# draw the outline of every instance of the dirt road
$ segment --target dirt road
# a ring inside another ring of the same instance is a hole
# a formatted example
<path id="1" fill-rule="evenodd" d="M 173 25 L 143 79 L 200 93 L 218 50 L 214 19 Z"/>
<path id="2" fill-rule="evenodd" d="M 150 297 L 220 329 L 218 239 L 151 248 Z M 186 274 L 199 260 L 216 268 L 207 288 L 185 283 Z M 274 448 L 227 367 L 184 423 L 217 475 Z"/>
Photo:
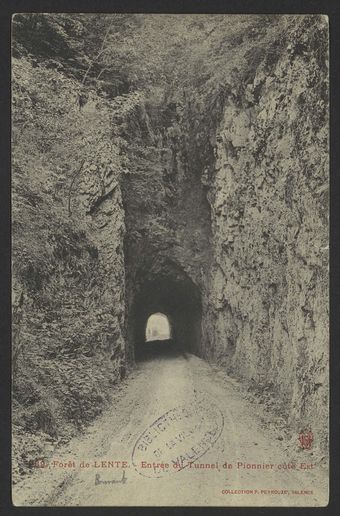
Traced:
<path id="1" fill-rule="evenodd" d="M 327 480 L 324 471 L 314 464 L 312 452 L 297 449 L 293 462 L 289 448 L 268 416 L 256 405 L 247 400 L 237 382 L 199 358 L 189 354 L 159 357 L 139 364 L 118 389 L 112 406 L 89 427 L 85 434 L 72 440 L 68 445 L 55 451 L 45 468 L 39 468 L 28 478 L 14 487 L 13 498 L 15 505 L 71 506 L 132 506 L 155 505 L 159 506 L 212 505 L 217 506 L 258 505 L 262 506 L 289 505 L 302 506 L 325 505 L 327 501 Z"/>

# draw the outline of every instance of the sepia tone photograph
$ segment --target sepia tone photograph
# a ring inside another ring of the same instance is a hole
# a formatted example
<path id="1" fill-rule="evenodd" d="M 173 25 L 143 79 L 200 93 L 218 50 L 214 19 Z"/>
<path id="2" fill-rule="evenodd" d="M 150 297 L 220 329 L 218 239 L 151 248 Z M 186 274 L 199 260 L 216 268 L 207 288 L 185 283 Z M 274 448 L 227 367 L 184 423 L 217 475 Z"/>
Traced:
<path id="1" fill-rule="evenodd" d="M 235 14 L 19 13 L 12 16 L 12 451 L 12 499 L 14 506 L 65 506 L 320 507 L 329 504 L 329 33 L 327 15 Z"/>

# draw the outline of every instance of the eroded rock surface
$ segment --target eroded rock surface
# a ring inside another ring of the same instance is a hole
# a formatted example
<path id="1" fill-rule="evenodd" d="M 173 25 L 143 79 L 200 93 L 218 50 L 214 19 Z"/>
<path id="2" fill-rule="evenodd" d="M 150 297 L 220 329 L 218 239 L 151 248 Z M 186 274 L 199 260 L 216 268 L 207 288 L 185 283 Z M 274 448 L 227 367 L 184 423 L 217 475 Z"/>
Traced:
<path id="1" fill-rule="evenodd" d="M 297 40 L 289 46 L 286 54 L 272 67 L 259 66 L 253 79 L 247 84 L 243 95 L 228 98 L 217 134 L 215 168 L 210 181 L 208 197 L 211 205 L 213 262 L 207 315 L 206 355 L 224 364 L 228 372 L 247 379 L 261 393 L 268 390 L 274 395 L 275 403 L 297 430 L 312 426 L 321 447 L 324 442 L 327 424 L 328 374 L 328 306 L 327 301 L 328 277 L 327 268 L 328 258 L 327 195 L 328 177 L 327 86 L 325 70 L 307 36 L 296 34 Z"/>

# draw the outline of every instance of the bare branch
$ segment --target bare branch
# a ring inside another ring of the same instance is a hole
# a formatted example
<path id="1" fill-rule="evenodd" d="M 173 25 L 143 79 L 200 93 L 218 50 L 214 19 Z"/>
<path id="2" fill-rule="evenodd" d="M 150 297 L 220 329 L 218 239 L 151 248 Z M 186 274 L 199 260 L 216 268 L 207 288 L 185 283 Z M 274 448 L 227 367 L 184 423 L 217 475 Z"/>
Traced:
<path id="1" fill-rule="evenodd" d="M 105 44 L 110 33 L 112 27 L 112 23 L 111 23 L 108 28 L 103 39 L 99 52 L 95 58 L 91 61 L 85 73 L 82 81 L 82 85 L 85 85 L 86 80 L 89 73 L 92 67 L 99 58 L 107 49 L 105 46 Z"/>

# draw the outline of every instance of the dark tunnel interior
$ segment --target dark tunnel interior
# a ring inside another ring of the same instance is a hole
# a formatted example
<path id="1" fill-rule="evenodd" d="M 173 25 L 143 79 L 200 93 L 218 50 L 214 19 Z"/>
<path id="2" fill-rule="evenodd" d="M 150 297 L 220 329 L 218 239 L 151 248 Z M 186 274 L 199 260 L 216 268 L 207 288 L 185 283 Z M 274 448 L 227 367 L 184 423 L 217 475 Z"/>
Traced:
<path id="1" fill-rule="evenodd" d="M 188 278 L 175 278 L 159 275 L 149 279 L 142 284 L 135 297 L 132 315 L 133 327 L 133 339 L 135 360 L 145 360 L 157 355 L 175 354 L 188 352 L 199 356 L 201 336 L 201 321 L 202 309 L 199 288 Z M 168 319 L 171 329 L 171 338 L 167 341 L 158 341 L 146 342 L 145 332 L 148 319 L 154 313 L 164 314 Z"/>

